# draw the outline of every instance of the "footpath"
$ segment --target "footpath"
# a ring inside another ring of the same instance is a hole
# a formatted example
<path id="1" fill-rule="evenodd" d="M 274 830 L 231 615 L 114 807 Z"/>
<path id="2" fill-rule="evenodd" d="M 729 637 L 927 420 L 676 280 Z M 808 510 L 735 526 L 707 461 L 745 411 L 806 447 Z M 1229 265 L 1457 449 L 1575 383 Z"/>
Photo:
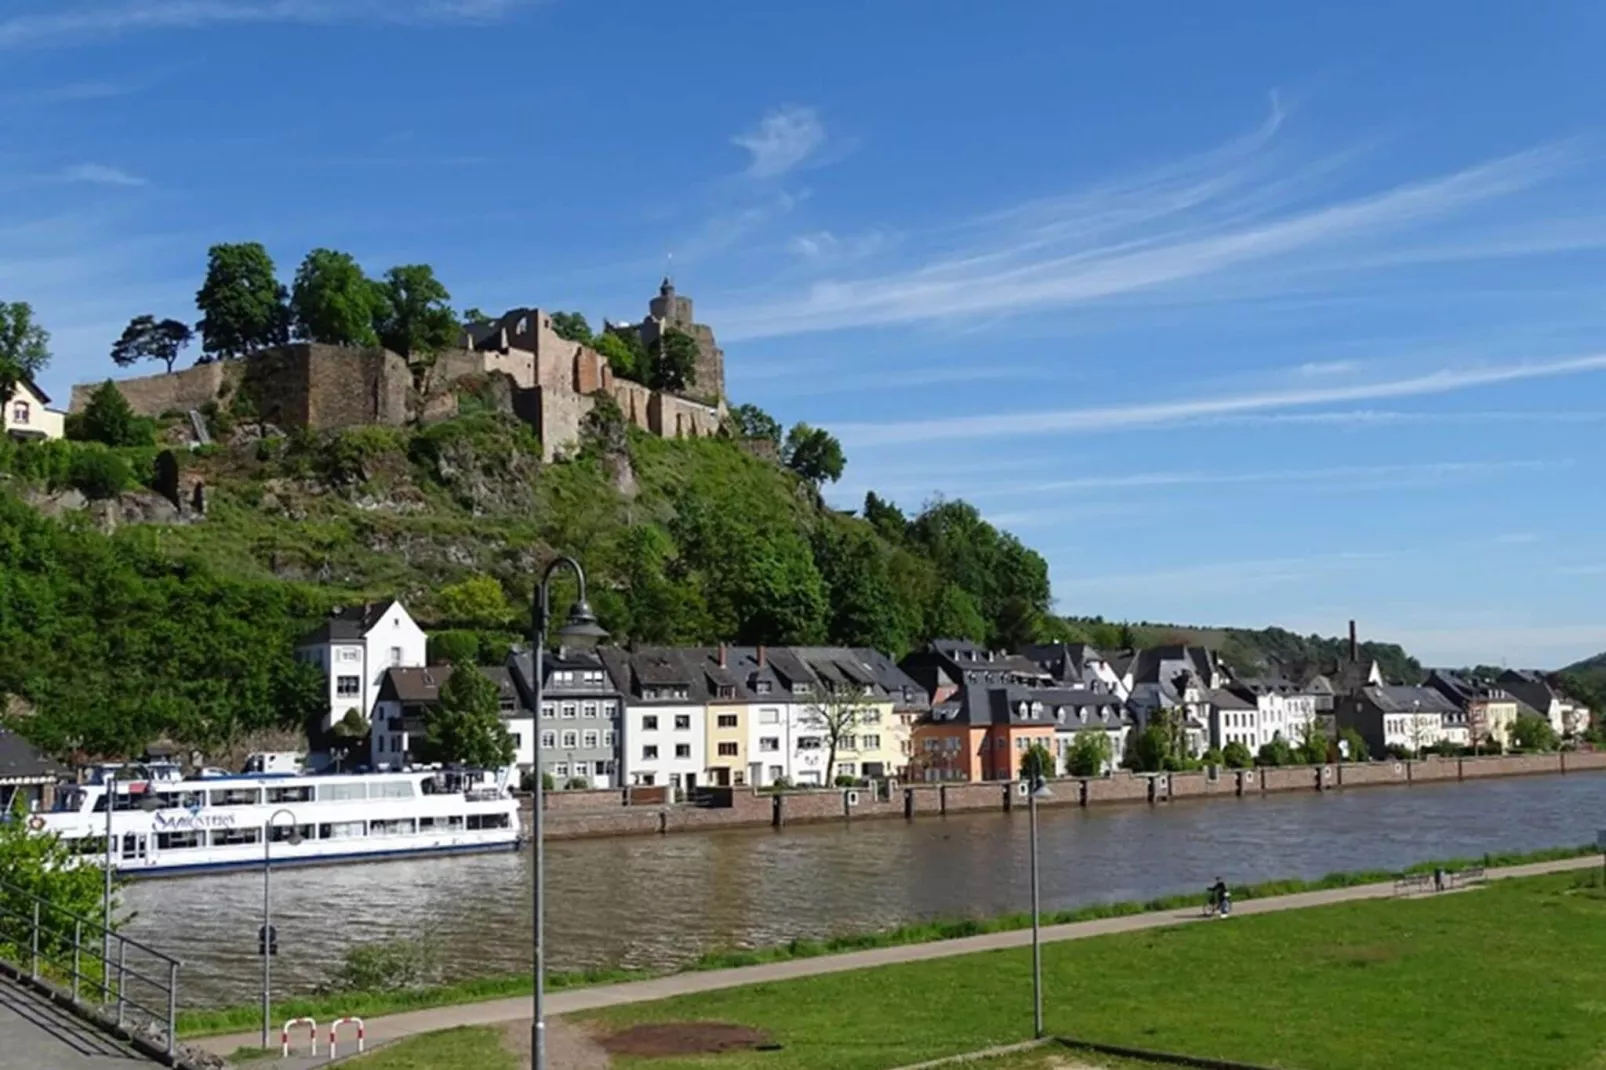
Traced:
<path id="1" fill-rule="evenodd" d="M 549 992 L 545 998 L 548 1017 L 724 989 L 904 963 L 911 963 L 1031 945 L 1030 928 L 942 941 L 887 947 L 720 970 L 682 973 L 659 978 Z M 366 1020 L 368 1047 L 411 1036 L 462 1026 L 504 1025 L 531 1018 L 531 996 L 524 996 L 407 1012 Z M 1198 906 L 1180 910 L 1128 915 L 1045 927 L 1041 931 L 1042 942 L 1058 942 L 1207 921 Z M 1363 900 L 1389 898 L 1397 895 L 1393 881 L 1233 902 L 1233 916 L 1263 914 Z M 1602 866 L 1600 856 L 1591 856 L 1487 870 L 1488 880 L 1528 877 Z M 190 1045 L 224 1055 L 259 1042 L 259 1031 L 191 1040 Z"/>

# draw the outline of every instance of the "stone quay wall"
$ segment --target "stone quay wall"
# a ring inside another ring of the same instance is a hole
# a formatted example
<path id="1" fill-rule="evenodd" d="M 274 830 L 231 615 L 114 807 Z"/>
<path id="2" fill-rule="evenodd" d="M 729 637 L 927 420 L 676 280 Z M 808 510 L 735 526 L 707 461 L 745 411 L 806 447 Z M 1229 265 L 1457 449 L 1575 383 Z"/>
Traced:
<path id="1" fill-rule="evenodd" d="M 1024 782 L 1000 782 L 891 785 L 885 789 L 865 788 L 767 793 L 744 789 L 725 789 L 714 793 L 714 806 L 652 802 L 658 796 L 628 789 L 546 793 L 546 835 L 547 839 L 575 839 L 748 827 L 783 827 L 798 824 L 894 818 L 912 819 L 962 813 L 1016 810 L 1028 805 Z M 1581 751 L 1544 754 L 1392 761 L 1234 770 L 1225 768 L 1185 773 L 1137 774 L 1125 770 L 1098 778 L 1062 778 L 1049 782 L 1052 797 L 1039 804 L 1048 807 L 1165 803 L 1266 794 L 1474 780 L 1506 776 L 1553 775 L 1606 770 L 1606 752 Z"/>

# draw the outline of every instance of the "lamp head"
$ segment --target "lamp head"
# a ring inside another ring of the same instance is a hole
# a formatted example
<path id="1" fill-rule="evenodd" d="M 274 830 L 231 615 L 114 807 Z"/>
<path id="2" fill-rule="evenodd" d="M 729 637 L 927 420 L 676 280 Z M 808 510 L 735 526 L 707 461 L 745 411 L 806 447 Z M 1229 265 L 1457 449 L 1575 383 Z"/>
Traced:
<path id="1" fill-rule="evenodd" d="M 304 838 L 300 832 L 298 826 L 292 826 L 290 834 L 287 839 L 288 843 L 293 846 L 301 844 Z"/>
<path id="2" fill-rule="evenodd" d="M 565 645 L 583 649 L 592 648 L 608 638 L 609 633 L 601 626 L 586 599 L 580 598 L 571 607 L 564 624 L 558 631 L 558 636 Z"/>

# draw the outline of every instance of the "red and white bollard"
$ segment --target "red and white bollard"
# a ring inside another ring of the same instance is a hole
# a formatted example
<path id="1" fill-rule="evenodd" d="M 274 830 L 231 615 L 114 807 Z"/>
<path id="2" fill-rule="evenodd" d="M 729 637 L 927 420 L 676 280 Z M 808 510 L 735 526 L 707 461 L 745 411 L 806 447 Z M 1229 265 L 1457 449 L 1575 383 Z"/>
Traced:
<path id="1" fill-rule="evenodd" d="M 309 1055 L 316 1056 L 317 1052 L 317 1025 L 314 1019 L 307 1017 L 289 1019 L 284 1025 L 281 1031 L 281 1058 L 287 1058 L 290 1053 L 290 1034 L 293 1027 L 305 1024 L 308 1028 L 310 1046 Z"/>
<path id="2" fill-rule="evenodd" d="M 331 1060 L 337 1057 L 337 1043 L 338 1029 L 344 1024 L 354 1024 L 356 1028 L 357 1053 L 362 1054 L 365 1049 L 365 1029 L 363 1020 L 358 1017 L 348 1016 L 336 1020 L 332 1023 L 330 1031 L 328 1053 Z"/>

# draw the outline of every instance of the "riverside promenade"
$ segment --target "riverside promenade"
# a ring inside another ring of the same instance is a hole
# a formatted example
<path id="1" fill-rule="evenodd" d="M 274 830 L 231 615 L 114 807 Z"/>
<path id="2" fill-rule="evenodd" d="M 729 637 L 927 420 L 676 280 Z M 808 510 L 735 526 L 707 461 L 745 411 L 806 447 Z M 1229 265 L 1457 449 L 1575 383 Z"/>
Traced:
<path id="1" fill-rule="evenodd" d="M 949 940 L 889 947 L 720 970 L 681 973 L 653 979 L 548 992 L 547 1014 L 554 1016 L 763 983 L 1030 946 L 1029 928 Z M 462 1026 L 501 1026 L 530 1018 L 531 997 L 523 996 L 407 1012 L 366 1020 L 369 1047 L 419 1034 Z M 1042 931 L 1043 942 L 1058 942 L 1194 923 L 1206 920 L 1197 906 L 1180 910 L 1128 915 L 1046 927 Z M 1233 916 L 1248 916 L 1396 896 L 1394 882 L 1387 882 L 1234 902 Z M 1600 856 L 1589 855 L 1571 859 L 1492 869 L 1485 874 L 1488 880 L 1519 878 L 1600 867 Z M 223 1055 L 260 1042 L 258 1031 L 206 1038 L 190 1042 L 194 1046 Z"/>

